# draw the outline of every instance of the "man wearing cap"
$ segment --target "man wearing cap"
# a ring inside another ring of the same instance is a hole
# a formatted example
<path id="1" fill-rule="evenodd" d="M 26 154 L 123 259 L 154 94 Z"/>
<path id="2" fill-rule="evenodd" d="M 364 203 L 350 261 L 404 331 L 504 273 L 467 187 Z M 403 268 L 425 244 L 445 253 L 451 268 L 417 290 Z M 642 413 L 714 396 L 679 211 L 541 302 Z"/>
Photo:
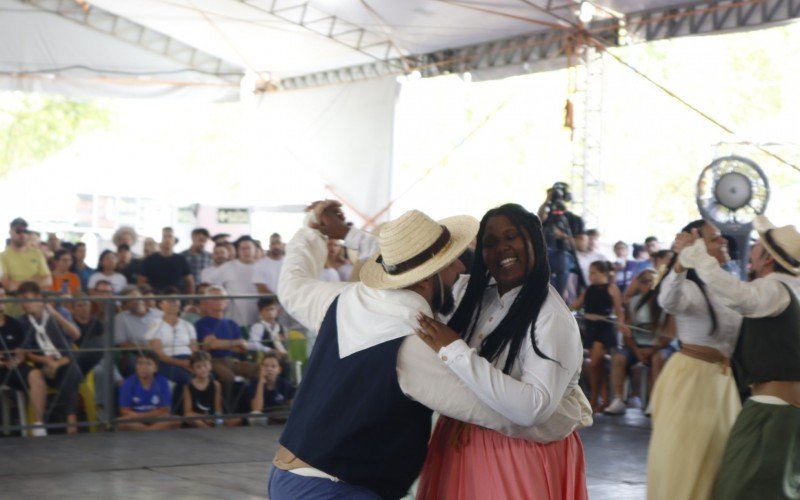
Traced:
<path id="1" fill-rule="evenodd" d="M 38 247 L 31 247 L 27 245 L 28 224 L 23 218 L 15 218 L 10 225 L 10 243 L 0 256 L 3 272 L 3 285 L 7 291 L 16 291 L 20 284 L 26 281 L 36 282 L 43 289 L 50 289 L 52 285 L 52 277 L 45 258 L 41 251 Z"/>
<path id="2" fill-rule="evenodd" d="M 456 216 L 437 222 L 420 212 L 411 211 L 384 226 L 379 237 L 380 254 L 369 259 L 360 272 L 361 283 L 329 282 L 318 281 L 327 253 L 326 238 L 342 239 L 349 248 L 367 247 L 373 241 L 359 230 L 346 226 L 337 201 L 313 203 L 305 224 L 289 243 L 278 286 L 282 303 L 302 324 L 319 332 L 301 387 L 297 395 L 270 472 L 269 497 L 275 500 L 303 498 L 347 498 L 362 499 L 399 498 L 405 495 L 422 467 L 431 430 L 431 409 L 456 419 L 497 430 L 509 435 L 544 441 L 561 439 L 567 434 L 545 436 L 537 428 L 520 428 L 482 403 L 437 357 L 414 332 L 417 314 L 447 313 L 452 307 L 452 285 L 464 267 L 458 259 L 478 232 L 478 222 L 470 216 Z"/>
<path id="3" fill-rule="evenodd" d="M 753 223 L 761 239 L 751 248 L 750 263 L 753 280 L 745 284 L 719 267 L 706 251 L 703 239 L 687 234 L 676 241 L 676 245 L 687 246 L 680 254 L 680 262 L 685 267 L 695 269 L 708 288 L 724 303 L 744 316 L 739 341 L 733 358 L 740 370 L 744 383 L 752 385 L 752 397 L 747 401 L 730 434 L 716 482 L 713 497 L 720 500 L 764 498 L 775 499 L 800 499 L 800 370 L 800 235 L 794 226 L 774 227 L 765 216 L 757 216 Z"/>

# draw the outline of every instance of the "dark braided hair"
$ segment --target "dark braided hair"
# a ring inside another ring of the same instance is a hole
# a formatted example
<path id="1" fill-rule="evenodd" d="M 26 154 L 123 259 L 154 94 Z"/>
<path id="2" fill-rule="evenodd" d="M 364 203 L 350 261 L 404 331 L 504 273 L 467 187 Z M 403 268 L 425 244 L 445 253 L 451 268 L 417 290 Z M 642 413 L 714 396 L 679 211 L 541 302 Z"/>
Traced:
<path id="1" fill-rule="evenodd" d="M 522 288 L 501 323 L 482 341 L 480 355 L 490 361 L 496 360 L 508 346 L 509 350 L 503 372 L 509 374 L 519 353 L 523 341 L 529 330 L 534 351 L 543 359 L 553 360 L 538 349 L 535 334 L 535 324 L 541 308 L 549 292 L 550 269 L 541 221 L 537 216 L 517 204 L 506 204 L 490 210 L 482 218 L 477 236 L 477 244 L 468 284 L 463 298 L 449 323 L 451 327 L 469 342 L 481 315 L 482 298 L 491 278 L 483 258 L 483 240 L 487 223 L 492 217 L 505 216 L 519 233 L 519 237 L 523 238 L 528 255 L 534 255 L 534 269 L 527 273 Z"/>
<path id="2" fill-rule="evenodd" d="M 657 298 L 661 288 L 663 278 L 655 288 L 649 291 L 642 297 L 637 306 L 636 311 L 649 302 L 650 306 L 651 317 L 655 323 L 661 316 L 663 310 L 658 302 Z M 712 327 L 710 334 L 714 335 L 718 326 L 718 321 L 716 313 L 709 299 L 705 283 L 701 279 L 694 269 L 687 269 L 687 280 L 694 282 L 699 288 L 708 306 L 711 315 Z M 701 218 L 690 223 L 683 228 L 681 232 L 691 233 L 693 229 L 697 229 L 700 233 L 707 222 Z M 672 270 L 678 258 L 678 254 L 674 254 L 667 267 L 667 274 Z M 655 296 L 656 300 L 650 300 L 654 298 Z"/>

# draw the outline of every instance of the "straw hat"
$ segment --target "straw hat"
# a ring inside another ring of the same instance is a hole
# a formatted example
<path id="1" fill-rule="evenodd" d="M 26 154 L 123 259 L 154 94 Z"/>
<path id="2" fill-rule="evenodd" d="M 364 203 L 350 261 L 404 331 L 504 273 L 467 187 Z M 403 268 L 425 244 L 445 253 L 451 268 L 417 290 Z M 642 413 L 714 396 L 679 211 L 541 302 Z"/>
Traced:
<path id="1" fill-rule="evenodd" d="M 476 235 L 479 227 L 478 221 L 470 216 L 457 216 L 435 221 L 420 211 L 411 210 L 395 220 L 385 224 L 379 235 L 380 253 L 367 261 L 361 269 L 360 278 L 365 285 L 377 289 L 400 289 L 426 279 L 442 270 L 459 257 Z"/>
<path id="2" fill-rule="evenodd" d="M 776 227 L 764 216 L 759 215 L 755 217 L 753 224 L 760 237 L 764 247 L 777 262 L 794 275 L 800 275 L 800 234 L 794 226 L 790 225 L 788 226 Z"/>

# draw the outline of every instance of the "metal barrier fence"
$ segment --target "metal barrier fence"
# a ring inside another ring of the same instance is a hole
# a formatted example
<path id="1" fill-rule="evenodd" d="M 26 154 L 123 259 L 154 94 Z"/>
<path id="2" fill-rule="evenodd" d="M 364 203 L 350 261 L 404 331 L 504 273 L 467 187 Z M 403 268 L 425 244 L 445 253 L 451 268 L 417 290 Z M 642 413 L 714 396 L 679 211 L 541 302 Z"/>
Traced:
<path id="1" fill-rule="evenodd" d="M 101 397 L 103 411 L 100 419 L 72 422 L 53 422 L 47 421 L 52 414 L 53 406 L 49 408 L 41 426 L 26 422 L 31 399 L 30 388 L 17 366 L 6 368 L 6 375 L 0 382 L 0 386 L 3 390 L 12 389 L 5 384 L 16 369 L 17 376 L 24 380 L 26 408 L 18 408 L 20 424 L 11 426 L 8 421 L 9 409 L 3 406 L 4 420 L 0 429 L 6 436 L 12 432 L 20 432 L 22 436 L 26 436 L 26 431 L 38 428 L 50 429 L 84 428 L 113 430 L 118 424 L 114 393 L 116 388 L 114 380 L 115 370 L 114 354 L 118 352 L 138 352 L 147 350 L 151 347 L 120 347 L 115 345 L 115 321 L 118 305 L 134 301 L 145 301 L 178 300 L 182 302 L 208 300 L 257 300 L 270 296 L 257 294 L 220 295 L 187 295 L 105 296 L 93 296 L 77 297 L 45 295 L 41 297 L 31 298 L 8 297 L 0 299 L 0 304 L 20 304 L 30 302 L 57 304 L 84 302 L 98 303 L 103 304 L 102 324 L 103 328 L 102 339 L 103 343 L 102 347 L 80 347 L 65 334 L 65 339 L 71 343 L 69 355 L 73 363 L 75 354 L 83 352 L 102 352 L 102 375 L 105 379 L 99 384 L 103 390 Z M 288 415 L 289 407 L 285 405 L 271 408 L 261 413 L 244 413 L 230 412 L 219 414 L 196 416 L 173 415 L 161 417 L 137 418 L 125 418 L 124 423 L 142 422 L 146 423 L 163 422 L 190 422 L 194 420 L 213 420 L 217 422 L 233 419 L 239 419 L 250 422 L 284 421 Z M 0 334 L 0 354 L 9 360 L 18 352 L 41 352 L 43 349 L 8 349 L 5 339 Z M 305 359 L 292 366 L 297 370 L 293 374 L 298 382 L 302 375 L 301 364 Z M 63 384 L 58 385 L 52 406 L 60 397 Z M 197 342 L 198 348 L 202 348 L 207 343 Z M 2 395 L 2 404 L 7 405 L 6 397 Z M 173 395 L 171 411 L 174 407 L 175 395 Z M 84 406 L 95 403 L 84 401 Z M 246 328 L 251 325 L 238 325 Z"/>

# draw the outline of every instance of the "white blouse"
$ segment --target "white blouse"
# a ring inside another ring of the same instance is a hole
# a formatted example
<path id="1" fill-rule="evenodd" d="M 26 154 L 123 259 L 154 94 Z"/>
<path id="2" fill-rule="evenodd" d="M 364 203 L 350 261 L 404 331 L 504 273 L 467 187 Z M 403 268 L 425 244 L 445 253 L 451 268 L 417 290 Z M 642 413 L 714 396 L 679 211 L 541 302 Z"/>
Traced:
<path id="1" fill-rule="evenodd" d="M 160 340 L 165 354 L 171 357 L 182 355 L 192 355 L 191 344 L 197 337 L 195 327 L 186 320 L 180 319 L 174 327 L 161 319 L 153 324 L 146 336 L 147 341 L 156 339 Z"/>
<path id="2" fill-rule="evenodd" d="M 686 279 L 687 272 L 679 273 L 671 271 L 663 280 L 659 294 L 658 301 L 663 310 L 675 316 L 676 331 L 678 337 L 683 343 L 705 346 L 715 348 L 730 358 L 736 346 L 742 317 L 733 310 L 725 306 L 711 290 L 707 290 L 707 296 L 714 310 L 717 320 L 717 328 L 712 336 L 712 321 L 709 308 L 701 290 L 696 283 Z"/>
<path id="3" fill-rule="evenodd" d="M 519 287 L 500 296 L 495 285 L 490 285 L 484 293 L 480 317 L 468 346 L 464 340 L 458 340 L 439 350 L 439 357 L 485 404 L 518 425 L 531 426 L 545 422 L 557 409 L 561 401 L 578 385 L 583 357 L 583 351 L 578 326 L 573 316 L 555 289 L 551 286 L 536 321 L 536 339 L 539 350 L 553 360 L 545 359 L 536 354 L 529 333 L 526 337 L 509 376 L 502 372 L 508 353 L 508 348 L 492 363 L 477 354 L 482 342 L 501 322 L 520 291 Z"/>

